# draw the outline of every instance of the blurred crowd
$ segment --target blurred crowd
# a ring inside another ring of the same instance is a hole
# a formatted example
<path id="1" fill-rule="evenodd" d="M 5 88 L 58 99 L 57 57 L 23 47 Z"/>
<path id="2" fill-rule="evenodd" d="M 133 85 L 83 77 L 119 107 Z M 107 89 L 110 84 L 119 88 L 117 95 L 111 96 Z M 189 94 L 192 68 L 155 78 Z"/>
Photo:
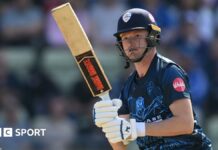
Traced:
<path id="1" fill-rule="evenodd" d="M 94 47 L 105 52 L 105 55 L 115 49 L 115 39 L 112 34 L 116 32 L 116 27 L 119 16 L 127 9 L 135 7 L 146 9 L 152 13 L 162 30 L 161 37 L 161 44 L 158 48 L 160 53 L 170 58 L 182 66 L 189 75 L 191 87 L 192 102 L 201 124 L 206 132 L 212 140 L 215 146 L 218 146 L 218 81 L 218 0 L 108 0 L 1 0 L 0 3 L 0 127 L 27 128 L 46 128 L 46 136 L 42 137 L 26 137 L 0 138 L 0 147 L 6 150 L 80 150 L 109 150 L 110 148 L 108 143 L 101 131 L 95 127 L 92 121 L 92 107 L 97 98 L 93 98 L 87 88 L 83 80 L 80 79 L 67 90 L 63 90 L 57 85 L 53 81 L 45 72 L 41 66 L 41 59 L 48 48 L 66 48 L 66 44 L 51 15 L 51 9 L 66 2 L 70 2 Z M 36 57 L 30 70 L 28 70 L 28 76 L 24 78 L 20 78 L 8 67 L 4 57 L 3 52 L 8 47 L 12 47 L 19 50 L 20 47 L 30 47 Z M 114 80 L 111 97 L 118 97 L 123 78 L 127 76 L 127 71 L 124 70 L 122 74 Z"/>

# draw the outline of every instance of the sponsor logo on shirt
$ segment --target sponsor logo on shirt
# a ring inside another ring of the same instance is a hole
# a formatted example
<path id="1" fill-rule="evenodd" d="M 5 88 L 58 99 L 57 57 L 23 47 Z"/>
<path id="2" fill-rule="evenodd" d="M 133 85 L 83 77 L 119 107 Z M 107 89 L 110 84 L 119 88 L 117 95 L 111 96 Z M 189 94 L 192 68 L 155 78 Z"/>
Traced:
<path id="1" fill-rule="evenodd" d="M 176 78 L 175 80 L 174 78 L 173 84 L 173 88 L 178 92 L 184 92 L 186 88 L 185 85 L 185 84 L 182 78 Z"/>

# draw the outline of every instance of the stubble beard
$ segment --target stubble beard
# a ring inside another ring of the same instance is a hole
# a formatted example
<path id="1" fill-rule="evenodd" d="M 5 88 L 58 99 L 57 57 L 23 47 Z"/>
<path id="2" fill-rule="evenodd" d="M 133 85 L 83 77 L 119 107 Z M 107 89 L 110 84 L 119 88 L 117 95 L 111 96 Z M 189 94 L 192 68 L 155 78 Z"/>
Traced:
<path id="1" fill-rule="evenodd" d="M 142 56 L 144 51 L 141 50 L 141 49 L 138 49 L 128 52 L 128 56 L 127 54 L 128 59 L 132 62 L 138 62 L 138 61 L 141 57 Z M 142 52 L 139 52 L 140 51 Z"/>

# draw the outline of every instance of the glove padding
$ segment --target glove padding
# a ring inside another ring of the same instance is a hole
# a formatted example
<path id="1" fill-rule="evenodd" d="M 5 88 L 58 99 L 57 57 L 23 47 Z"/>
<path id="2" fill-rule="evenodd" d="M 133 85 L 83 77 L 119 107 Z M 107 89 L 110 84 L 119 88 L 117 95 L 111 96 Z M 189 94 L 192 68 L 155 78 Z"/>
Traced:
<path id="1" fill-rule="evenodd" d="M 109 122 L 102 125 L 103 129 L 103 131 L 105 134 L 110 143 L 125 142 L 125 143 L 129 141 L 135 140 L 137 137 L 136 127 L 136 123 L 135 119 L 130 119 L 130 122 L 122 118 L 121 118 L 118 117 L 113 120 Z"/>
<path id="2" fill-rule="evenodd" d="M 94 121 L 96 125 L 96 126 L 101 127 L 102 127 L 102 125 L 108 122 L 113 120 L 114 118 L 118 116 L 118 111 L 117 113 L 118 109 L 122 106 L 122 101 L 119 99 L 115 99 L 111 100 L 105 100 L 99 101 L 94 104 L 94 108 L 93 113 Z"/>

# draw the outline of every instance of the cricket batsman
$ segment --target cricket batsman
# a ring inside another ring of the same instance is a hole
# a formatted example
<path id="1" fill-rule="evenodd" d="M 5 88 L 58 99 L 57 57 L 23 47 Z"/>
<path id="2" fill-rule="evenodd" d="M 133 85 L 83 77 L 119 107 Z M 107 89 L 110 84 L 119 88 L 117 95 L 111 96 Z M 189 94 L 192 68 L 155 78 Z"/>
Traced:
<path id="1" fill-rule="evenodd" d="M 96 125 L 101 128 L 114 150 L 125 150 L 127 144 L 135 139 L 140 150 L 212 150 L 211 142 L 204 133 L 199 125 L 192 107 L 192 99 L 190 91 L 189 79 L 186 73 L 179 65 L 167 58 L 159 54 L 156 47 L 159 43 L 161 30 L 151 13 L 143 9 L 134 8 L 126 11 L 119 19 L 117 29 L 117 33 L 114 34 L 117 40 L 117 44 L 125 59 L 128 65 L 130 63 L 134 64 L 135 69 L 129 76 L 122 89 L 119 99 L 108 100 L 96 102 L 94 106 L 94 120 Z"/>

